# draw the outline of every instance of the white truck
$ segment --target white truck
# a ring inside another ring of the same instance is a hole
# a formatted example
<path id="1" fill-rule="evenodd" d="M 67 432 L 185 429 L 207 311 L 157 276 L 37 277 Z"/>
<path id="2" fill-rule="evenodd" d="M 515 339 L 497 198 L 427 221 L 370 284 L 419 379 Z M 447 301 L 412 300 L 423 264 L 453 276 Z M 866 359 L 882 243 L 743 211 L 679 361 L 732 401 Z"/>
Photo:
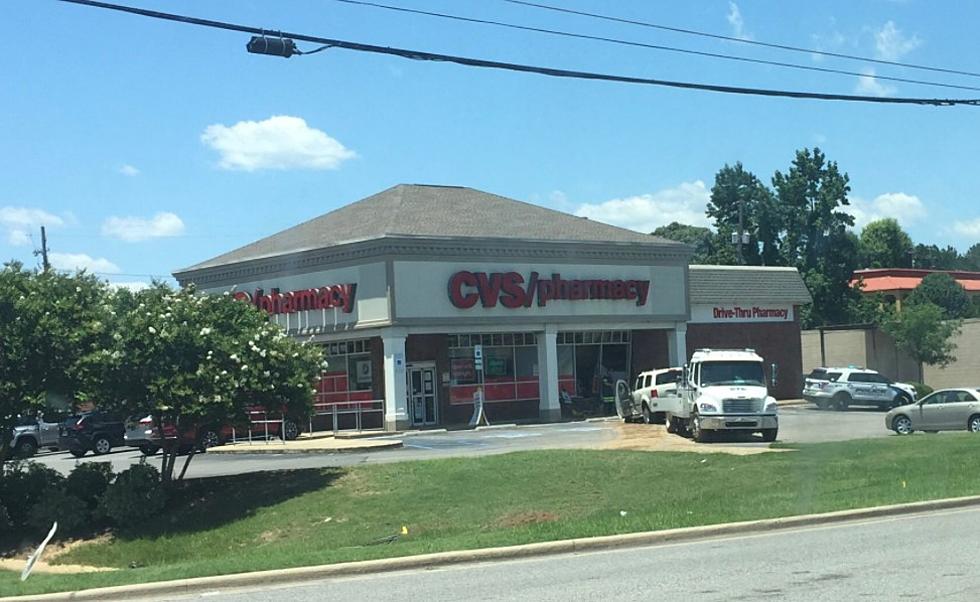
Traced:
<path id="1" fill-rule="evenodd" d="M 666 410 L 668 432 L 687 433 L 697 442 L 705 441 L 718 431 L 760 432 L 765 441 L 775 441 L 778 431 L 778 404 L 768 393 L 763 360 L 753 349 L 733 350 L 699 349 L 691 357 L 678 388 L 678 395 L 673 401 L 675 406 Z"/>

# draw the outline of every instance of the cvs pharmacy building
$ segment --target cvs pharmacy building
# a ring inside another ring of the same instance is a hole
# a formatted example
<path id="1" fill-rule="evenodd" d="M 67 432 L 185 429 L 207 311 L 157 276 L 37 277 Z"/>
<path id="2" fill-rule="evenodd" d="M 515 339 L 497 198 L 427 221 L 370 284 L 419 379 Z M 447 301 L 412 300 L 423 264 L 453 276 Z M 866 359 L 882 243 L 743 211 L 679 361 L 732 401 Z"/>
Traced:
<path id="1" fill-rule="evenodd" d="M 316 408 L 321 413 L 373 403 L 383 409 L 372 426 L 393 430 L 432 425 L 465 423 L 473 413 L 475 395 L 482 384 L 486 413 L 491 420 L 533 419 L 552 420 L 559 418 L 563 402 L 611 397 L 613 383 L 652 368 L 685 363 L 688 342 L 690 250 L 689 246 L 463 187 L 400 185 L 174 274 L 178 281 L 211 293 L 227 292 L 266 311 L 291 334 L 322 343 L 329 363 L 318 385 Z"/>

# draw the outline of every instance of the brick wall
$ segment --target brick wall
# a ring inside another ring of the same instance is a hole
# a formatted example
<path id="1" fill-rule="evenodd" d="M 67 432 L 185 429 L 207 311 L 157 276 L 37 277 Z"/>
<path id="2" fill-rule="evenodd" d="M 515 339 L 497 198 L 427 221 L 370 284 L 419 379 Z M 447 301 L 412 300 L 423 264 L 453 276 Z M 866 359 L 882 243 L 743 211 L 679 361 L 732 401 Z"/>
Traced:
<path id="1" fill-rule="evenodd" d="M 798 322 L 794 322 L 695 324 L 689 324 L 687 332 L 687 346 L 689 356 L 696 348 L 752 348 L 765 360 L 766 372 L 768 379 L 771 364 L 777 364 L 777 385 L 769 393 L 778 399 L 790 399 L 800 397 L 802 389 L 802 359 L 801 336 Z"/>

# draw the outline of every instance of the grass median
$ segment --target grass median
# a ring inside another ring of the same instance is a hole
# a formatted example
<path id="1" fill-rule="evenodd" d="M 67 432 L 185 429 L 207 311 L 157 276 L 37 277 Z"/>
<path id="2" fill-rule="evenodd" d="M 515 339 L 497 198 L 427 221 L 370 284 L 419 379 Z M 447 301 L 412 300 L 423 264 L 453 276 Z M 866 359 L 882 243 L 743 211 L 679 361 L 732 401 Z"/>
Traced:
<path id="1" fill-rule="evenodd" d="M 0 572 L 0 594 L 15 595 L 378 558 L 787 516 L 980 493 L 980 477 L 975 468 L 980 437 L 962 433 L 794 446 L 797 451 L 747 456 L 716 454 L 570 450 L 522 452 L 488 457 L 409 462 L 336 469 L 283 471 L 190 481 L 165 513 L 133 534 L 83 544 L 58 557 L 56 562 L 113 567 L 119 571 L 69 575 L 35 574 L 22 585 L 12 572 Z"/>

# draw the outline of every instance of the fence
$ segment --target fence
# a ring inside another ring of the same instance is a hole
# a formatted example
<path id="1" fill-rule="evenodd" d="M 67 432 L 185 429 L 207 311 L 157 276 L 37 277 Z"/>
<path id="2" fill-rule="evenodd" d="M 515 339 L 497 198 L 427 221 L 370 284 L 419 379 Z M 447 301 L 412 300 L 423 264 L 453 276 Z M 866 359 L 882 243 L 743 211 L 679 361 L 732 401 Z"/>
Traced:
<path id="1" fill-rule="evenodd" d="M 314 404 L 314 410 L 309 419 L 309 433 L 314 432 L 313 423 L 315 417 L 329 417 L 328 424 L 334 433 L 346 430 L 362 431 L 367 430 L 384 430 L 384 400 L 369 400 L 367 401 L 338 402 Z M 372 423 L 377 422 L 377 426 L 371 426 L 365 429 L 365 417 L 378 419 L 368 421 Z"/>

